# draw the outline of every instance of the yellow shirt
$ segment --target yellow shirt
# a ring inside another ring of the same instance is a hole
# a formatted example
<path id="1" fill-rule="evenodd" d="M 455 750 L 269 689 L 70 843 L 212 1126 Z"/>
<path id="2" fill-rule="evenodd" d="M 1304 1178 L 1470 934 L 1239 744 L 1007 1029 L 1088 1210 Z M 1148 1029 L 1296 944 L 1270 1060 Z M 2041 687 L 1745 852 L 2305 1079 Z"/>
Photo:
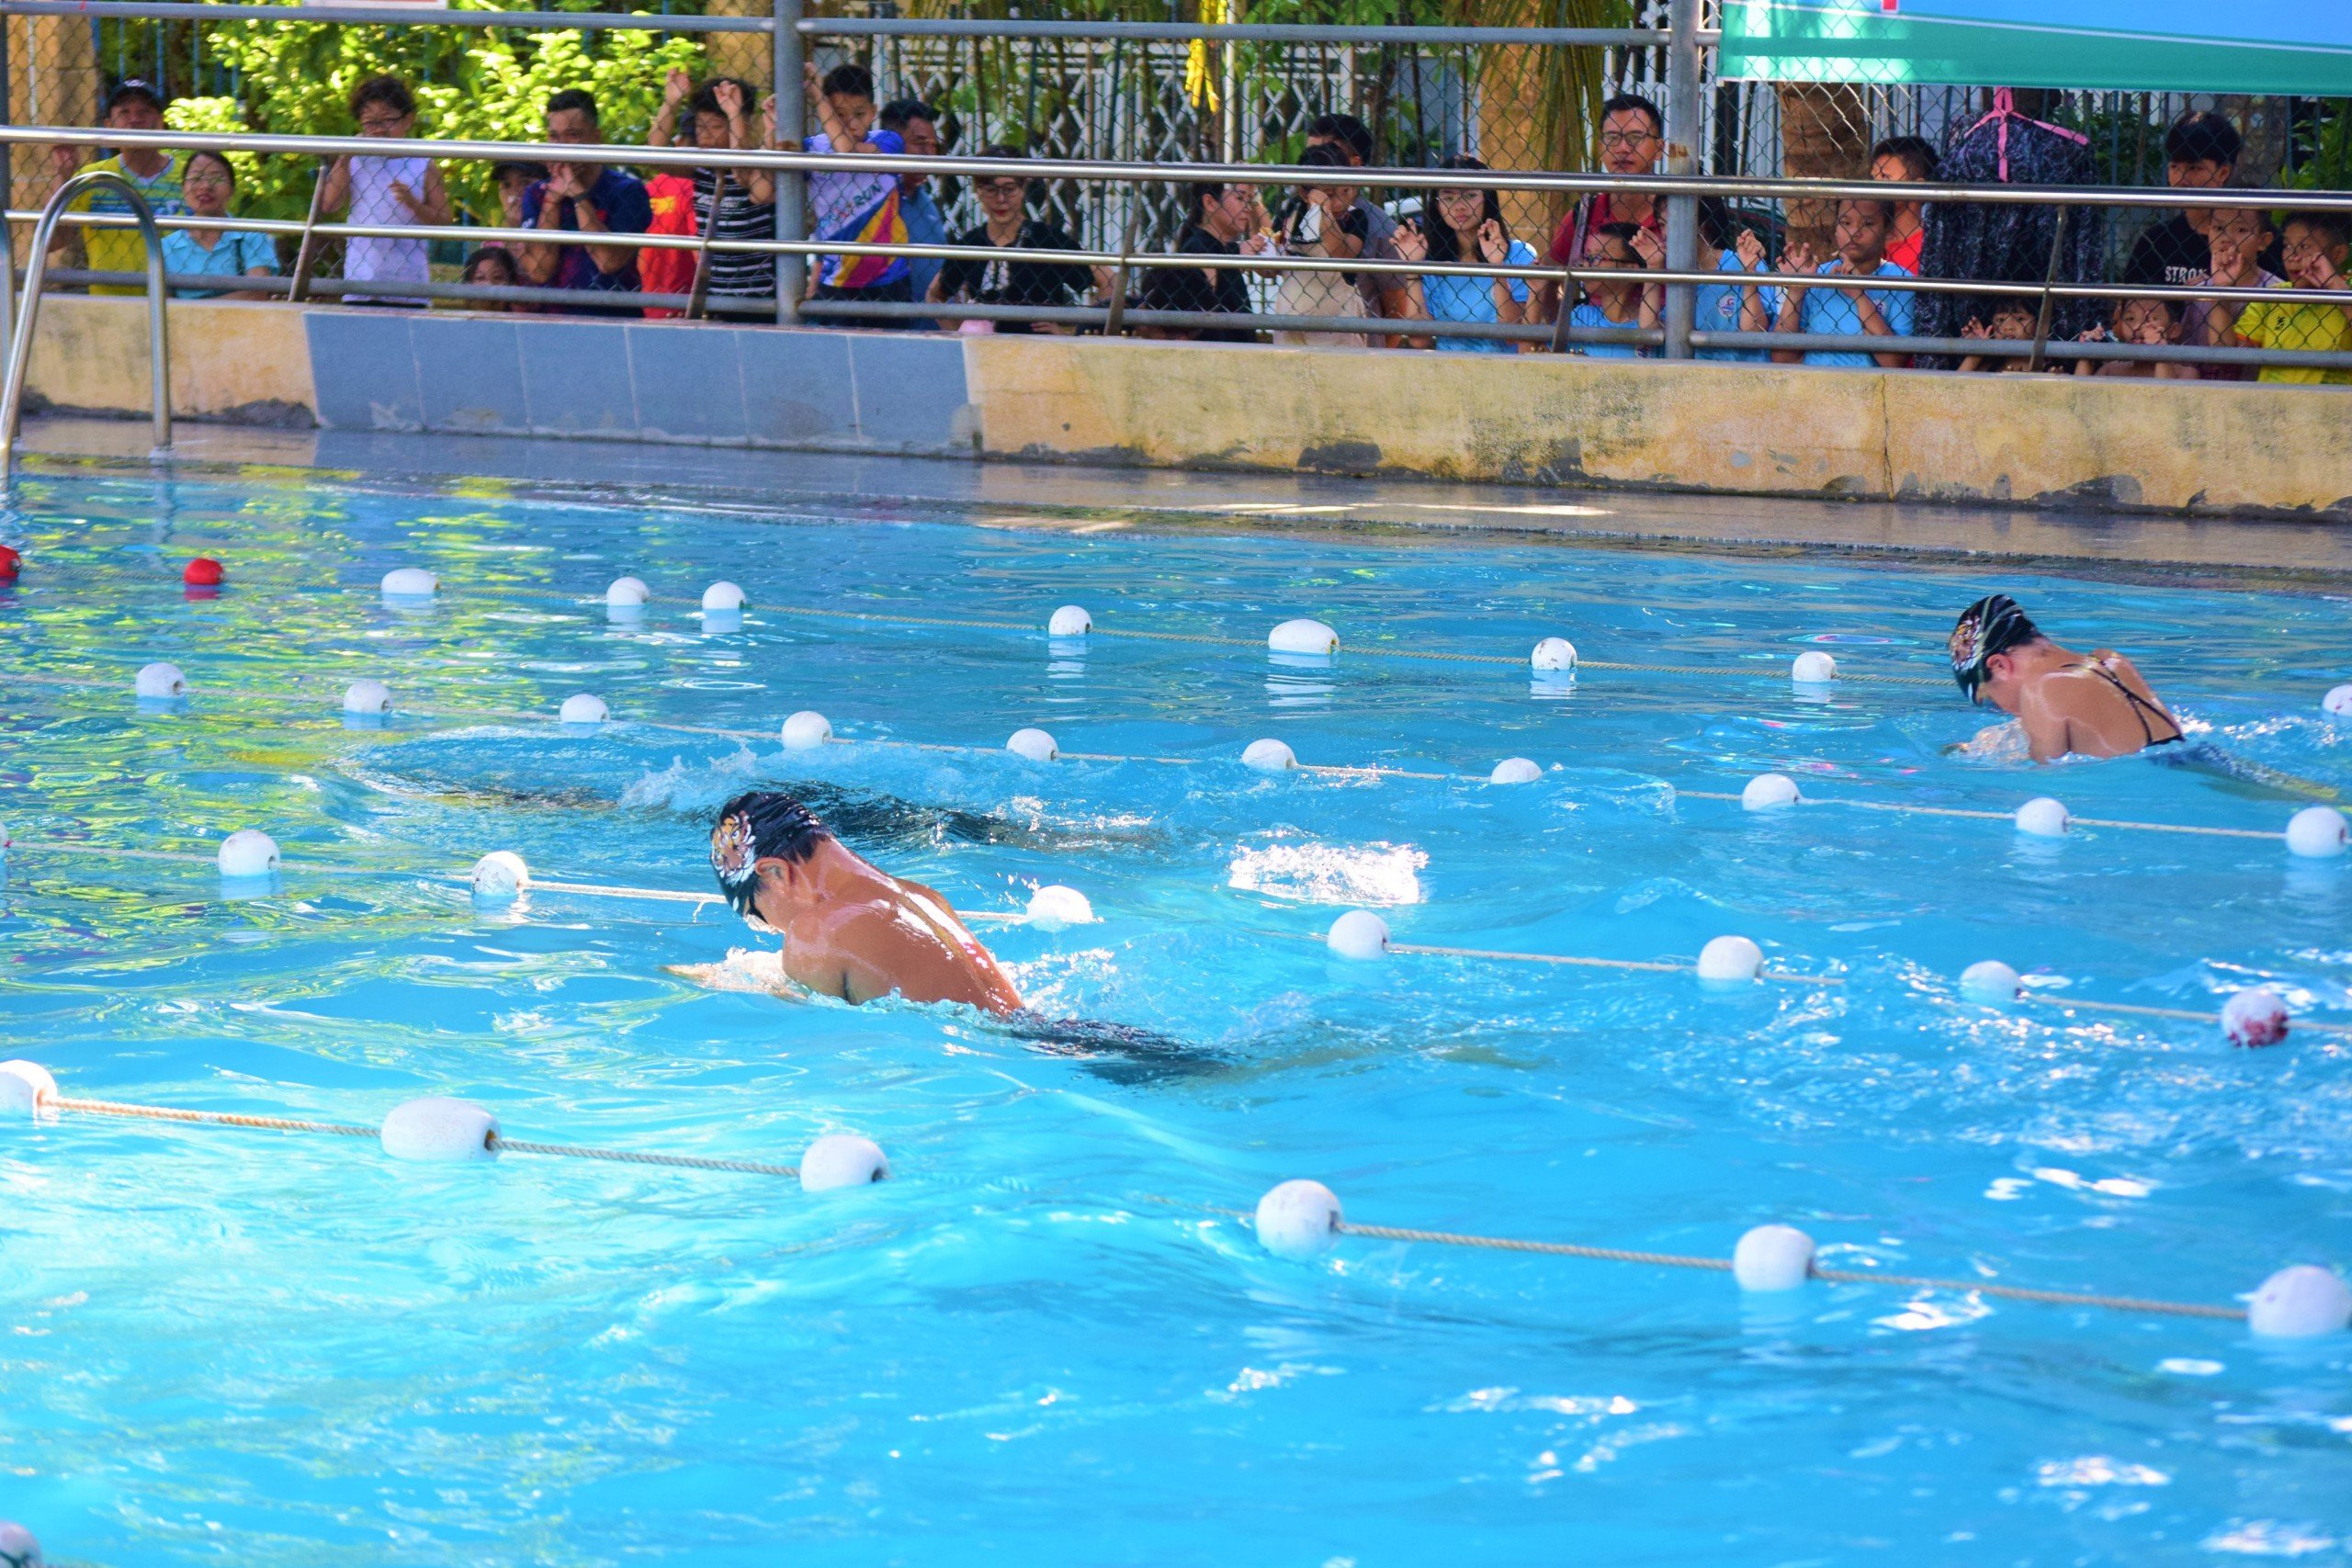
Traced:
<path id="1" fill-rule="evenodd" d="M 186 153 L 170 152 L 164 168 L 151 179 L 144 179 L 126 169 L 119 156 L 102 159 L 85 166 L 82 172 L 101 171 L 120 175 L 139 189 L 157 217 L 185 214 L 182 189 Z M 82 230 L 89 271 L 141 272 L 147 266 L 146 249 L 137 229 L 89 228 Z M 119 191 L 103 187 L 77 196 L 71 210 L 129 215 L 131 207 Z M 107 295 L 139 295 L 145 291 L 136 287 L 93 285 L 90 293 Z"/>
<path id="2" fill-rule="evenodd" d="M 2272 349 L 2319 352 L 2352 352 L 2352 318 L 2342 306 L 2299 303 L 2284 299 L 2275 301 L 2259 301 L 2247 305 L 2234 324 L 2238 336 L 2256 345 Z M 2352 385 L 2352 370 L 2301 367 L 2264 367 L 2257 377 L 2259 382 L 2313 385 Z"/>

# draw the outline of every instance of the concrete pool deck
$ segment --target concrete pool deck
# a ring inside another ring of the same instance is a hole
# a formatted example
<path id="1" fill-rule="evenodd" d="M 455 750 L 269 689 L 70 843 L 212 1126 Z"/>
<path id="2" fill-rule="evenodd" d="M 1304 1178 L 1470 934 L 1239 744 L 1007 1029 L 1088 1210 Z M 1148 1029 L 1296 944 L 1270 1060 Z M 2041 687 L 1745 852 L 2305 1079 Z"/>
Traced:
<path id="1" fill-rule="evenodd" d="M 2352 580 L 2352 525 L 2341 521 L 2182 517 L 2020 507 L 1734 496 L 1306 474 L 1237 473 L 501 436 L 459 436 L 180 423 L 172 458 L 151 469 L 145 422 L 50 416 L 28 421 L 21 446 L 28 473 L 65 473 L 87 465 L 197 475 L 232 473 L 429 484 L 485 478 L 547 491 L 678 495 L 780 512 L 823 510 L 887 517 L 945 515 L 978 525 L 1110 531 L 1131 526 L 1374 531 L 1403 542 L 1501 536 L 1573 543 L 1895 557 L 1921 564 L 2023 561 L 2192 576 L 2215 585 L 2278 586 L 2280 579 Z"/>

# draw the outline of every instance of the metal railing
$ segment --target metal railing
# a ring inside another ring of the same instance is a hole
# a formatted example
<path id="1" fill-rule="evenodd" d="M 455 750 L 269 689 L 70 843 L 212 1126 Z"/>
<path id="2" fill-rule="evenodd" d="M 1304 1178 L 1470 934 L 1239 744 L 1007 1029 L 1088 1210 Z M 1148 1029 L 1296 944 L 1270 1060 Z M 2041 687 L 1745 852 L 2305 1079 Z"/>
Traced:
<path id="1" fill-rule="evenodd" d="M 787 216 L 780 196 L 776 241 L 600 232 L 597 243 L 616 248 L 775 255 L 781 275 L 811 256 L 865 255 L 1057 264 L 1133 275 L 1168 269 L 1521 280 L 1571 291 L 1590 281 L 1663 286 L 1667 318 L 1656 326 L 1578 328 L 1559 321 L 1508 324 L 1371 317 L 1143 310 L 1120 296 L 1093 307 L 723 299 L 413 281 L 332 280 L 344 295 L 418 296 L 463 303 L 659 309 L 739 316 L 1031 321 L 1084 330 L 1260 331 L 1434 339 L 1479 338 L 1558 349 L 1606 344 L 1663 349 L 1669 358 L 1712 351 L 1840 351 L 2352 369 L 2352 352 L 2051 341 L 2047 302 L 2058 300 L 2277 301 L 2277 291 L 2256 288 L 2014 280 L 1871 276 L 1861 284 L 1872 292 L 2030 299 L 2045 306 L 2032 342 L 1952 337 L 1706 332 L 1675 322 L 1676 301 L 1687 324 L 1692 290 L 1701 286 L 1835 288 L 1813 274 L 1708 272 L 1683 263 L 1645 271 L 1271 254 L 1170 254 L 1136 250 L 1131 231 L 1116 249 L 1064 251 L 825 241 L 782 233 Z M 1349 171 L 1362 186 L 1415 190 L 1464 187 L 1566 194 L 1641 194 L 1695 208 L 1701 195 L 1747 202 L 1860 198 L 2080 208 L 2277 208 L 2288 197 L 2297 208 L 2352 213 L 2352 193 L 1926 184 L 1400 168 Z M 726 165 L 796 176 L 834 171 L 1139 183 L 1303 185 L 1330 178 L 1328 169 L 1261 164 L 1159 164 L 808 152 L 766 149 L 728 149 Z M 462 225 L 394 225 L 323 221 L 315 205 L 303 221 L 145 215 L 160 229 L 233 228 L 295 239 L 305 258 L 325 239 L 379 238 L 528 245 L 578 242 L 575 231 Z M 432 157 L 688 168 L 710 165 L 714 149 L 418 140 L 406 145 Z M 380 139 L 214 132 L 105 132 L 113 146 L 330 158 L 383 152 Z M 86 128 L 0 127 L 0 145 L 86 140 Z M 235 289 L 304 297 L 308 278 L 235 280 Z M 55 219 L 85 228 L 132 227 L 141 220 L 126 214 L 64 213 Z M 2297 304 L 2352 304 L 2352 291 L 2296 290 Z M 130 274 L 58 273 L 62 282 L 136 282 Z M 175 287 L 221 287 L 222 277 L 172 278 Z M 12 222 L 42 215 L 10 210 Z M 1688 235 L 1695 220 L 1670 225 Z"/>
<path id="2" fill-rule="evenodd" d="M 1668 40 L 1669 29 L 1618 28 L 1279 25 L 917 17 L 805 17 L 797 6 L 775 8 L 769 16 L 701 16 L 631 12 L 432 9 L 413 5 L 214 3 L 210 0 L 0 0 L 0 14 L 202 21 L 308 21 L 359 25 L 770 34 L 783 28 L 808 37 L 973 37 L 1241 42 L 1306 42 L 1442 45 L 1493 44 L 1526 46 L 1661 45 Z M 1720 40 L 1720 31 L 1710 30 L 1700 36 L 1709 45 Z"/>
<path id="3" fill-rule="evenodd" d="M 78 173 L 60 186 L 37 215 L 19 313 L 9 333 L 5 381 L 0 381 L 0 482 L 12 476 L 15 447 L 20 431 L 22 398 L 46 276 L 50 246 L 67 205 L 86 193 L 107 187 L 119 192 L 132 209 L 126 218 L 139 228 L 145 252 L 150 337 L 152 413 L 155 453 L 168 452 L 173 440 L 166 310 L 167 288 L 160 231 L 155 215 L 138 186 L 121 175 L 98 169 Z M 6 257 L 9 284 L 14 284 L 14 255 Z"/>

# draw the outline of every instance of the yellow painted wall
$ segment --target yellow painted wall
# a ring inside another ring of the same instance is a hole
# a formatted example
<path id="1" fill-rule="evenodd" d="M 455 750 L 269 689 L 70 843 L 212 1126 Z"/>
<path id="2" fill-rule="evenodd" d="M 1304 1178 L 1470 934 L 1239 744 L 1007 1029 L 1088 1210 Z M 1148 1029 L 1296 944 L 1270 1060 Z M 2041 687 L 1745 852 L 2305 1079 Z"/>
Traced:
<path id="1" fill-rule="evenodd" d="M 1722 492 L 2018 502 L 2069 499 L 2170 511 L 2324 511 L 2352 516 L 2352 390 L 2045 377 L 1819 371 L 1766 366 L 1234 346 L 985 334 L 963 339 L 968 402 L 978 410 L 988 455 L 1348 473 L 1400 472 L 1469 481 L 1624 484 Z M 251 418 L 316 410 L 303 312 L 279 304 L 187 301 L 171 306 L 175 413 Z M 45 300 L 29 381 L 36 400 L 61 408 L 144 413 L 148 401 L 144 301 L 59 295 Z"/>
<path id="2" fill-rule="evenodd" d="M 174 301 L 169 319 L 174 412 L 184 415 L 265 417 L 274 412 L 314 411 L 315 400 L 302 311 L 277 303 L 223 301 Z M 28 381 L 28 400 L 64 409 L 145 413 L 151 403 L 146 300 L 58 295 L 43 299 Z"/>
<path id="3" fill-rule="evenodd" d="M 1464 480 L 1615 483 L 1748 493 L 2026 502 L 2072 497 L 2165 510 L 2352 510 L 2352 392 L 2319 389 L 1903 372 L 1833 372 L 1737 364 L 1633 364 L 1571 357 L 1328 351 L 983 335 L 967 339 L 967 378 L 988 454 L 1105 458 L 1167 465 L 1410 472 Z"/>

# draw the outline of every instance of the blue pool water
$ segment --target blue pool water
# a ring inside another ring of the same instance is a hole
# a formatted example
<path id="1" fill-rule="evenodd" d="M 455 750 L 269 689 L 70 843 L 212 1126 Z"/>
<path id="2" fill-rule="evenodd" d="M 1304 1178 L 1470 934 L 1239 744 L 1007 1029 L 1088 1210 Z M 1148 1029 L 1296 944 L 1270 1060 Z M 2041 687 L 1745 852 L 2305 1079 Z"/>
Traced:
<path id="1" fill-rule="evenodd" d="M 2001 956 L 2048 991 L 2198 1012 L 2266 980 L 2311 1021 L 2352 1021 L 2352 863 L 2292 863 L 2277 842 L 2086 829 L 2052 845 L 1988 821 L 1810 807 L 1765 818 L 1688 797 L 1780 768 L 1819 795 L 2002 811 L 2046 792 L 2086 817 L 2278 829 L 2294 804 L 2133 761 L 2036 770 L 1946 757 L 1984 722 L 1949 687 L 1845 681 L 1822 698 L 1781 678 L 1793 652 L 1830 647 L 1849 671 L 1936 677 L 1955 609 L 1999 585 L 2075 647 L 2120 645 L 2211 739 L 2276 769 L 2352 788 L 2352 729 L 2317 704 L 2352 668 L 2346 596 L 1535 546 L 1136 530 L 1110 516 L 1058 532 L 295 482 L 163 483 L 102 476 L 27 482 L 1 535 L 29 564 L 0 603 L 0 818 L 19 840 L 0 894 L 0 1054 L 40 1060 L 73 1095 L 364 1123 L 426 1092 L 480 1100 L 514 1138 L 785 1162 L 829 1129 L 876 1138 L 899 1179 L 820 1196 L 769 1179 L 512 1156 L 457 1168 L 394 1165 L 367 1141 L 73 1117 L 0 1130 L 0 1514 L 34 1527 L 55 1559 L 103 1563 L 2153 1562 L 2352 1555 L 2352 1344 L 2259 1342 L 2240 1325 L 2010 1303 L 1960 1292 L 1816 1284 L 1782 1303 L 1745 1303 L 1724 1276 L 1349 1238 L 1312 1264 L 1273 1259 L 1229 1216 L 1286 1177 L 1329 1182 L 1357 1221 L 1719 1256 L 1752 1224 L 1801 1224 L 1838 1266 L 2228 1303 L 2285 1262 L 2352 1263 L 2352 1039 L 2301 1030 L 2281 1049 L 2233 1053 L 2208 1022 L 1962 1005 L 1958 970 Z M 1040 882 L 1085 890 L 1101 924 L 984 932 L 1041 1010 L 1142 1025 L 1186 1043 L 1191 1072 L 1046 1054 L 957 1011 L 710 992 L 665 972 L 762 942 L 720 910 L 545 894 L 483 910 L 445 877 L 504 847 L 548 877 L 702 891 L 714 807 L 754 783 L 807 790 L 857 848 L 976 910 L 1018 910 Z M 1360 905 L 1414 943 L 1685 962 L 1713 935 L 1750 934 L 1781 967 L 1848 983 L 1708 992 L 1686 976 L 1403 955 L 1348 965 L 1306 939 Z M 824 620 L 794 608 L 1035 626 L 1074 601 L 1103 626 L 1261 641 L 1286 615 L 1329 619 L 1350 646 L 1329 671 L 1272 666 L 1261 648 Z M 1600 671 L 1539 693 L 1522 665 L 1378 658 L 1381 647 L 1509 656 L 1554 633 L 1593 660 L 1719 667 L 1720 678 Z M 204 853 L 238 826 L 266 829 L 298 869 L 262 897 L 229 897 L 209 865 L 58 849 Z M 848 746 L 812 755 L 669 726 L 760 733 L 804 707 L 851 738 L 971 744 L 971 752 Z M 1449 781 L 1250 773 L 1233 759 L 1264 734 L 1323 761 L 1460 774 Z M 1071 750 L 1198 760 L 1026 763 L 990 750 L 1033 724 Z M 196 694 L 176 711 L 138 712 L 130 676 L 150 659 L 178 663 Z M 344 728 L 340 691 L 380 677 L 410 709 L 377 731 Z M 575 690 L 601 694 L 616 722 L 594 733 L 465 710 L 548 715 Z M 692 601 L 716 577 L 749 590 L 744 627 L 707 634 Z M 640 626 L 607 622 L 602 588 L 630 570 L 664 596 Z M 441 574 L 434 608 L 387 608 L 374 586 L 396 564 Z M 230 563 L 218 599 L 185 598 L 177 566 L 198 553 Z M 1518 789 L 1480 782 L 1510 754 L 1550 770 Z"/>

